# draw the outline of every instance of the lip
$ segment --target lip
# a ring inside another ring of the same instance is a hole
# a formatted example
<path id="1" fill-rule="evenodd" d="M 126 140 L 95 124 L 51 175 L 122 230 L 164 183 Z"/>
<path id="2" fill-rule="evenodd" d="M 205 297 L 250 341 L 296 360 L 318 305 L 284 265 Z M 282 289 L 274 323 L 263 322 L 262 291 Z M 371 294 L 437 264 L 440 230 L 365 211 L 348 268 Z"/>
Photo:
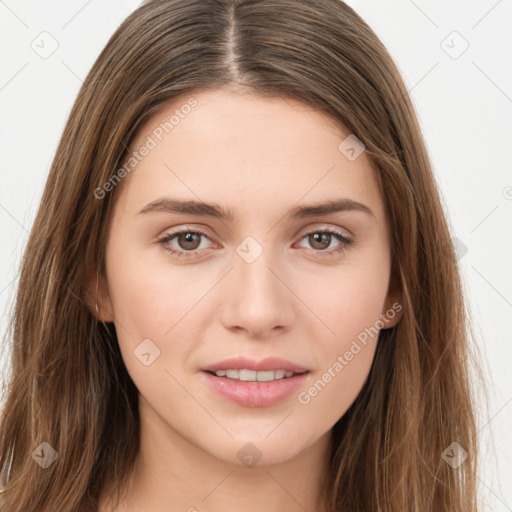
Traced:
<path id="1" fill-rule="evenodd" d="M 295 373 L 301 373 L 307 371 L 308 369 L 285 359 L 277 357 L 268 357 L 258 361 L 253 360 L 243 357 L 238 357 L 224 360 L 201 369 L 201 370 L 214 372 L 218 370 L 237 369 L 245 369 L 257 371 L 265 371 L 281 369 L 287 371 L 291 371 Z"/>
<path id="2" fill-rule="evenodd" d="M 306 381 L 309 377 L 309 371 L 286 378 L 281 379 L 268 382 L 248 382 L 231 379 L 224 377 L 218 377 L 207 371 L 200 371 L 201 375 L 205 378 L 207 384 L 214 390 L 226 398 L 244 407 L 268 407 L 280 402 L 298 390 Z M 255 369 L 245 366 L 246 369 Z M 233 370 L 237 367 L 230 366 Z M 281 369 L 286 369 L 280 366 Z"/>

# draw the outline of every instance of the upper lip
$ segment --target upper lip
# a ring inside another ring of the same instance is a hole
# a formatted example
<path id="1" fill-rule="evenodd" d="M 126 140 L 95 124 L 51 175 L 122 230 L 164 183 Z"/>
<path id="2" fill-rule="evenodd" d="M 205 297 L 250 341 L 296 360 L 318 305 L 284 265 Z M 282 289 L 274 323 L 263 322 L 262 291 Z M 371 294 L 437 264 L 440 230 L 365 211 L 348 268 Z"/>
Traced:
<path id="1" fill-rule="evenodd" d="M 295 373 L 301 373 L 309 370 L 288 360 L 277 357 L 268 357 L 257 361 L 243 357 L 238 357 L 224 360 L 206 367 L 202 370 L 213 372 L 220 370 L 237 369 L 245 369 L 257 371 L 283 370 L 287 371 L 291 371 Z"/>

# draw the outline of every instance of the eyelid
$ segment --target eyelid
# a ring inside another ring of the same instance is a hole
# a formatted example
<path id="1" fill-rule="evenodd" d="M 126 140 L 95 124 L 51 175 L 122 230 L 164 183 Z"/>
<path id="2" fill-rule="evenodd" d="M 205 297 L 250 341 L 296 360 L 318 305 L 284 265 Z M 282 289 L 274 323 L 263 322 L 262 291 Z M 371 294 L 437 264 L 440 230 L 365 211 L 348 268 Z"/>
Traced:
<path id="1" fill-rule="evenodd" d="M 156 237 L 155 241 L 158 242 L 165 238 L 180 234 L 185 232 L 188 233 L 196 233 L 201 235 L 209 240 L 213 242 L 214 237 L 210 235 L 208 228 L 202 226 L 200 227 L 195 227 L 191 225 L 180 225 L 175 227 L 166 229 L 160 234 Z"/>
<path id="2" fill-rule="evenodd" d="M 353 235 L 346 229 L 336 226 L 321 224 L 323 225 L 316 225 L 305 232 L 304 231 L 300 237 L 301 239 L 306 236 L 313 233 L 320 232 L 335 232 L 344 237 L 348 239 L 352 239 Z"/>
<path id="3" fill-rule="evenodd" d="M 208 230 L 202 227 L 198 228 L 187 225 L 181 225 L 175 229 L 173 228 L 166 229 L 163 233 L 156 237 L 156 241 L 158 241 L 165 237 L 183 233 L 184 232 L 191 232 L 200 234 L 212 241 L 212 236 L 206 232 Z M 351 238 L 354 236 L 347 230 L 336 226 L 332 227 L 323 225 L 317 226 L 313 226 L 299 237 L 301 239 L 310 234 L 323 231 L 333 231 L 346 238 Z M 294 237 L 294 238 L 298 237 L 302 230 L 299 230 Z"/>

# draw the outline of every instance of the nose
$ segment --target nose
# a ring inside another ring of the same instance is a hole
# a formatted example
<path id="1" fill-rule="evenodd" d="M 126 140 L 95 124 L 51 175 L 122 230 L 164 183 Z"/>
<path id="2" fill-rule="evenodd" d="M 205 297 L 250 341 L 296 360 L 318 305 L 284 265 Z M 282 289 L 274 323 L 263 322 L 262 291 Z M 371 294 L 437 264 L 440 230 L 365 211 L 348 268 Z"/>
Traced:
<path id="1" fill-rule="evenodd" d="M 267 339 L 290 329 L 295 322 L 296 316 L 294 305 L 297 300 L 293 293 L 293 283 L 285 282 L 291 279 L 277 262 L 270 250 L 264 250 L 261 255 L 250 263 L 235 253 L 233 260 L 233 270 L 229 273 L 227 288 L 227 298 L 223 301 L 221 315 L 222 322 L 225 328 L 234 331 L 245 331 L 250 338 Z"/>

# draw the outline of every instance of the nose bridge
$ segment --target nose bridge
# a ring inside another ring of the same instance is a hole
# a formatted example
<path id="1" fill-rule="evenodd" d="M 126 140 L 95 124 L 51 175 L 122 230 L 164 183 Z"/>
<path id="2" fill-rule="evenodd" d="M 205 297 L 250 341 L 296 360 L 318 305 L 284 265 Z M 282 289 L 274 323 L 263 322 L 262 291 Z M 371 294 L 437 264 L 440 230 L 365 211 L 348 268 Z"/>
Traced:
<path id="1" fill-rule="evenodd" d="M 280 266 L 275 257 L 275 251 L 270 244 L 270 236 L 260 242 L 254 236 L 248 236 L 240 243 L 236 249 L 236 257 L 234 263 L 237 280 L 240 300 L 245 300 L 250 299 L 250 302 L 257 304 L 270 306 L 273 301 L 276 300 L 276 295 L 282 296 L 281 284 L 275 275 L 275 268 Z"/>
<path id="2" fill-rule="evenodd" d="M 291 293 L 283 283 L 285 280 L 280 271 L 281 266 L 275 256 L 276 251 L 270 246 L 269 237 L 260 243 L 254 236 L 248 236 L 236 247 L 233 262 L 234 269 L 231 275 L 231 283 L 228 301 L 225 305 L 225 313 L 224 320 L 227 325 L 244 328 L 253 333 L 257 332 L 264 333 L 277 326 L 288 327 L 293 321 L 293 306 L 291 302 Z"/>

